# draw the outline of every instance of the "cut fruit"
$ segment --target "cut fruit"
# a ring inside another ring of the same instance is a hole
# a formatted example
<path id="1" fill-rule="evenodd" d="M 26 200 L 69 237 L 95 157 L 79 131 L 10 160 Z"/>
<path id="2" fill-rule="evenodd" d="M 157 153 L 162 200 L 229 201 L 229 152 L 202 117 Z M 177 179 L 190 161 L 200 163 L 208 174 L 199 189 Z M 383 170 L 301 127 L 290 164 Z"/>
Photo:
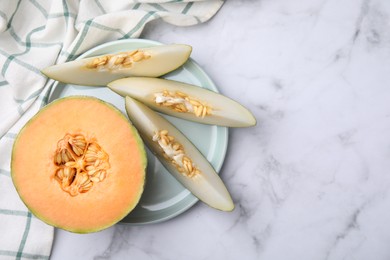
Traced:
<path id="1" fill-rule="evenodd" d="M 115 80 L 107 85 L 110 89 L 122 96 L 129 96 L 145 104 L 155 110 L 166 114 L 192 121 L 209 124 L 232 127 L 248 127 L 256 124 L 256 120 L 252 114 L 244 107 L 235 101 L 215 92 L 197 86 L 176 81 L 158 78 L 133 77 Z"/>
<path id="2" fill-rule="evenodd" d="M 192 46 L 181 44 L 172 44 L 170 45 L 160 45 L 147 48 L 143 48 L 129 51 L 86 58 L 48 67 L 42 70 L 43 74 L 58 81 L 72 84 L 96 86 L 104 86 L 108 83 L 116 79 L 133 76 L 158 77 L 176 69 L 185 63 L 188 59 L 192 50 Z"/>
<path id="3" fill-rule="evenodd" d="M 50 225 L 73 232 L 82 233 L 96 232 L 113 225 L 126 216 L 138 203 L 144 188 L 146 161 L 146 154 L 142 140 L 137 131 L 120 111 L 111 105 L 101 100 L 91 97 L 73 96 L 54 101 L 38 112 L 24 127 L 17 136 L 13 147 L 11 163 L 11 173 L 13 182 L 20 197 L 33 214 Z"/>
<path id="4" fill-rule="evenodd" d="M 235 208 L 230 195 L 224 184 L 209 162 L 189 140 L 174 126 L 164 118 L 143 104 L 129 97 L 126 97 L 126 110 L 130 120 L 138 130 L 145 143 L 149 148 L 157 157 L 169 172 L 186 188 L 195 196 L 205 203 L 214 208 L 225 211 L 231 211 Z"/>

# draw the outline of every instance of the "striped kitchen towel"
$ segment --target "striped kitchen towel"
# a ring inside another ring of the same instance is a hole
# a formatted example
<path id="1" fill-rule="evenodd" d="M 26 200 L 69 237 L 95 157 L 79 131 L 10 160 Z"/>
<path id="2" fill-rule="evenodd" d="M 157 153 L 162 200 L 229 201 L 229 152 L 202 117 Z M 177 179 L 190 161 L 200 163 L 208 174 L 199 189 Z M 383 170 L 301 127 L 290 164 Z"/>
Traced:
<path id="1" fill-rule="evenodd" d="M 0 111 L 0 178 L 0 259 L 49 259 L 53 240 L 53 228 L 43 223 L 29 212 L 19 198 L 12 183 L 10 175 L 10 165 L 12 146 L 16 136 L 21 128 L 31 116 L 47 103 L 48 95 L 55 82 L 46 78 L 40 73 L 40 69 L 56 63 L 60 63 L 71 60 L 91 48 L 102 43 L 114 40 L 139 37 L 145 25 L 150 21 L 158 19 L 179 26 L 186 26 L 195 25 L 206 21 L 212 17 L 223 4 L 222 0 L 85 0 L 14 0 L 10 1 L 0 1 Z"/>

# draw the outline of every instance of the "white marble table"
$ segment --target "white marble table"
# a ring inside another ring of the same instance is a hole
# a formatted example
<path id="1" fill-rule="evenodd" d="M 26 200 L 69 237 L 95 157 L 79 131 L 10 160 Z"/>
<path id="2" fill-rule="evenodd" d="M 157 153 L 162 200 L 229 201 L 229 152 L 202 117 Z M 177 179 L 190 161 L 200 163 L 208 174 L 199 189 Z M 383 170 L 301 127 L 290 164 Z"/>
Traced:
<path id="1" fill-rule="evenodd" d="M 250 109 L 258 119 L 258 126 L 251 128 L 230 130 L 229 149 L 221 174 L 235 201 L 236 209 L 231 213 L 219 212 L 199 203 L 182 215 L 163 223 L 141 226 L 117 225 L 102 232 L 86 235 L 73 234 L 57 230 L 51 260 L 68 259 L 211 259 L 216 260 L 251 259 L 294 259 L 299 260 L 332 259 L 390 259 L 390 75 L 390 0 L 298 0 L 294 1 L 246 0 L 229 0 L 220 11 L 209 23 L 194 27 L 180 28 L 154 22 L 148 26 L 142 37 L 167 43 L 186 43 L 193 46 L 193 57 L 213 79 L 223 93 L 239 101 Z"/>

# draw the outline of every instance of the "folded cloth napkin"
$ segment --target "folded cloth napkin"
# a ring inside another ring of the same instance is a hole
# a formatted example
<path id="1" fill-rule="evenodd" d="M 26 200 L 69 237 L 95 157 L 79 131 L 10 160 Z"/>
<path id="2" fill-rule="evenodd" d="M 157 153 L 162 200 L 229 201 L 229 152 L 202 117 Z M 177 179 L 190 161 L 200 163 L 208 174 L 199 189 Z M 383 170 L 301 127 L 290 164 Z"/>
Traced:
<path id="1" fill-rule="evenodd" d="M 49 80 L 40 73 L 40 69 L 56 63 L 60 63 L 71 60 L 91 48 L 102 43 L 114 40 L 139 37 L 145 25 L 150 21 L 157 19 L 179 26 L 189 26 L 204 22 L 211 18 L 223 4 L 223 0 L 110 0 L 16 0 L 14 1 L 0 1 L 0 112 L 0 181 L 0 259 L 48 259 L 51 251 L 54 229 L 33 216 L 21 201 L 15 190 L 10 175 L 10 166 L 12 146 L 16 136 L 21 128 L 42 106 L 46 105 L 50 91 L 55 84 L 54 80 Z"/>

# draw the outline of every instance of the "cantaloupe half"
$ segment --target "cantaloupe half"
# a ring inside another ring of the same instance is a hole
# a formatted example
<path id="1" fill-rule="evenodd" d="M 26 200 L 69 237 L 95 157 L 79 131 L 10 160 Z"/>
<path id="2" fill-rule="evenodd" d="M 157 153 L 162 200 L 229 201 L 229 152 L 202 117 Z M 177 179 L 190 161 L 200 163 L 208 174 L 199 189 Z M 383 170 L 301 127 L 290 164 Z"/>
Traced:
<path id="1" fill-rule="evenodd" d="M 11 173 L 13 182 L 20 197 L 33 214 L 50 225 L 73 232 L 82 233 L 95 232 L 114 225 L 128 214 L 138 203 L 144 188 L 147 159 L 143 143 L 137 131 L 117 108 L 99 99 L 85 96 L 73 96 L 56 100 L 39 111 L 24 127 L 17 136 L 13 147 L 11 165 Z"/>
<path id="2" fill-rule="evenodd" d="M 127 51 L 116 53 L 110 53 L 98 56 L 85 58 L 56 65 L 51 66 L 43 69 L 42 73 L 48 77 L 62 82 L 81 85 L 94 86 L 104 86 L 108 83 L 116 79 L 133 76 L 158 77 L 176 69 L 185 63 L 188 59 L 192 50 L 191 46 L 183 44 L 171 44 L 167 45 L 160 45 L 146 48 L 132 49 Z"/>

